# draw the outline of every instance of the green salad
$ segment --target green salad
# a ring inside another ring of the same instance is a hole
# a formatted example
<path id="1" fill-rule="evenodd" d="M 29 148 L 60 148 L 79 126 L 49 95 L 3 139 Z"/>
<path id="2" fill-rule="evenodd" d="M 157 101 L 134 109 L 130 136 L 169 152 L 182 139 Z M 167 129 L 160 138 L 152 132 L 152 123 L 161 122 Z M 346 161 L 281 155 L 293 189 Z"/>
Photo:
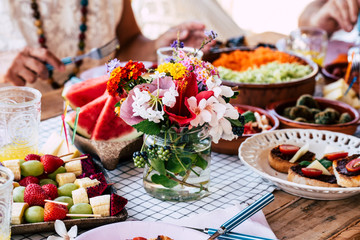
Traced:
<path id="1" fill-rule="evenodd" d="M 271 62 L 263 65 L 258 68 L 253 69 L 249 69 L 246 71 L 240 72 L 236 71 L 223 67 L 218 67 L 219 74 L 222 79 L 232 81 L 232 82 L 247 83 L 264 84 L 285 82 L 304 77 L 312 72 L 312 68 L 307 65 L 303 65 L 296 63 L 285 63 Z"/>

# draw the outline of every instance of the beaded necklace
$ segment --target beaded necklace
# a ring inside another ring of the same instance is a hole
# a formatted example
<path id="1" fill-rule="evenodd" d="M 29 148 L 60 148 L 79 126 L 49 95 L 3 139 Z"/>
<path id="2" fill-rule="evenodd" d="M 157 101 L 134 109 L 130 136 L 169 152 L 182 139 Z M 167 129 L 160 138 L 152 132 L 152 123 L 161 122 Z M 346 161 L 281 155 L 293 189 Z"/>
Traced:
<path id="1" fill-rule="evenodd" d="M 87 29 L 87 25 L 86 25 L 88 9 L 87 10 L 88 4 L 88 0 L 80 0 L 81 10 L 81 23 L 79 27 L 80 31 L 79 38 L 77 55 L 81 55 L 84 54 L 85 45 L 85 41 L 86 37 L 85 33 Z M 43 21 L 42 21 L 37 0 L 32 0 L 31 3 L 31 7 L 33 11 L 34 24 L 37 28 L 38 41 L 41 47 L 46 48 L 47 48 L 46 42 L 46 38 L 44 32 L 43 25 Z M 69 75 L 69 79 L 74 76 L 79 72 L 80 67 L 83 62 L 82 60 L 79 61 L 75 62 L 75 66 L 73 71 L 74 72 Z M 49 75 L 50 76 L 48 81 L 51 85 L 53 88 L 57 88 L 62 87 L 57 83 L 56 83 L 52 77 L 52 70 L 51 72 L 50 70 Z"/>

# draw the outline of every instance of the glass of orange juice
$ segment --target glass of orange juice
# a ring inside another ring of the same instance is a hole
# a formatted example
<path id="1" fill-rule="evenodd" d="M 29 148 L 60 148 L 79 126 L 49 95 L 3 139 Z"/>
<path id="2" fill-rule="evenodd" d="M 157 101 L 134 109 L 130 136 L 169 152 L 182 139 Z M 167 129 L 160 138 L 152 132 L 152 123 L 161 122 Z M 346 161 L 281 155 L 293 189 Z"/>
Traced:
<path id="1" fill-rule="evenodd" d="M 23 159 L 28 153 L 38 153 L 38 134 L 41 112 L 41 93 L 35 89 L 27 87 L 19 87 L 13 86 L 11 87 L 4 87 L 0 88 L 0 162 L 5 160 L 16 159 Z"/>
<path id="2" fill-rule="evenodd" d="M 12 172 L 7 168 L 0 166 L 0 240 L 10 240 L 10 234 L 11 236 L 10 228 L 11 214 L 12 202 L 12 198 L 13 182 L 14 176 Z"/>
<path id="3" fill-rule="evenodd" d="M 287 41 L 287 50 L 288 50 L 311 59 L 316 63 L 321 66 L 323 65 L 327 49 L 328 41 L 327 33 L 322 29 L 314 27 L 301 27 L 291 32 Z"/>

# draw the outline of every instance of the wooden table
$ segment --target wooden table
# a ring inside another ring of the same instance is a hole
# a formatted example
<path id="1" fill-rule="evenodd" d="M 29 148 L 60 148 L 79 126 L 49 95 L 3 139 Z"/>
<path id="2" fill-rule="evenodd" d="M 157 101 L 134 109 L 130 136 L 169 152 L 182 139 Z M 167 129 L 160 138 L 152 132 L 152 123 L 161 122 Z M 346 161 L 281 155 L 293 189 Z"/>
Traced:
<path id="1" fill-rule="evenodd" d="M 360 239 L 360 195 L 343 200 L 331 201 L 322 201 L 306 199 L 288 194 L 282 191 L 274 191 L 275 200 L 264 209 L 267 220 L 275 234 L 280 239 Z M 63 108 L 63 101 L 61 95 L 61 89 L 43 94 L 42 101 L 42 120 L 44 120 L 62 114 Z M 276 36 L 278 39 L 281 35 L 270 33 L 265 33 L 251 39 L 259 39 L 252 41 L 253 45 L 255 41 L 268 42 L 267 39 L 271 39 L 271 43 L 275 42 Z"/>

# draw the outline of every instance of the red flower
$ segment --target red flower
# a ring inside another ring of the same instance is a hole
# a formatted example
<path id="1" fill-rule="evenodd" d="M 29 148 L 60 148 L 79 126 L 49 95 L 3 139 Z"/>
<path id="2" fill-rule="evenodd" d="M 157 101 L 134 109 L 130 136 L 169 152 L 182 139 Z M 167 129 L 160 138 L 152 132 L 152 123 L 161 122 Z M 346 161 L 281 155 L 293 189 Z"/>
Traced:
<path id="1" fill-rule="evenodd" d="M 196 77 L 195 73 L 191 73 L 186 77 L 176 82 L 179 95 L 176 99 L 176 104 L 171 108 L 164 106 L 164 111 L 169 115 L 169 119 L 173 122 L 177 122 L 181 126 L 189 124 L 191 120 L 195 119 L 196 115 L 189 108 L 187 101 L 187 99 L 198 94 L 198 89 Z"/>
<path id="2" fill-rule="evenodd" d="M 134 62 L 131 60 L 123 67 L 118 67 L 113 70 L 110 75 L 109 81 L 107 83 L 107 90 L 111 96 L 115 97 L 119 94 L 122 94 L 122 90 L 129 81 L 133 80 L 137 80 L 139 76 L 146 72 L 146 68 L 142 62 Z"/>

